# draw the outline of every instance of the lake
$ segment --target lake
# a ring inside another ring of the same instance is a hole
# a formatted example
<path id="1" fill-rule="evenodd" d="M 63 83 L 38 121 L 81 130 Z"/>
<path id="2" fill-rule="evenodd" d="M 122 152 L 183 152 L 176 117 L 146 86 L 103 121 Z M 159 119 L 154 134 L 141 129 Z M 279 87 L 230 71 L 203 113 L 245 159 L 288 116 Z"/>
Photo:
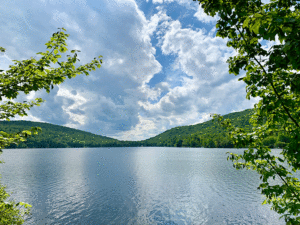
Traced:
<path id="1" fill-rule="evenodd" d="M 78 148 L 46 149 L 5 149 L 0 157 L 5 163 L 0 165 L 1 183 L 7 186 L 6 192 L 12 192 L 11 197 L 17 202 L 22 201 L 32 205 L 32 214 L 24 224 L 56 224 L 117 224 L 166 224 L 170 225 L 193 224 L 206 224 L 210 225 L 229 224 L 250 224 L 275 225 L 284 224 L 284 218 L 279 220 L 279 215 L 270 209 L 270 205 L 261 205 L 264 198 L 257 189 L 260 182 L 258 173 L 251 171 L 234 169 L 231 161 L 227 161 L 227 151 L 238 153 L 243 153 L 242 149 L 173 148 L 162 147 L 130 147 L 126 148 Z M 276 154 L 280 150 L 273 150 Z"/>

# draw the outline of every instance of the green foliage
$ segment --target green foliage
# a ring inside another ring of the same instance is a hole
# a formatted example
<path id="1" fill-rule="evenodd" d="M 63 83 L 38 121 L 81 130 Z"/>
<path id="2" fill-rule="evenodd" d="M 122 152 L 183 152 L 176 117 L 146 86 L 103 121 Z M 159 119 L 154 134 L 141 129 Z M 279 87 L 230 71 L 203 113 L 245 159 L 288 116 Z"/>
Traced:
<path id="1" fill-rule="evenodd" d="M 211 120 L 200 124 L 188 126 L 176 127 L 166 131 L 152 138 L 142 141 L 120 141 L 115 139 L 93 134 L 91 133 L 62 126 L 45 123 L 26 121 L 0 121 L 0 130 L 1 130 L 9 134 L 13 134 L 29 128 L 35 126 L 42 128 L 42 132 L 38 135 L 34 136 L 18 145 L 13 143 L 6 148 L 46 148 L 89 147 L 118 147 L 149 146 L 189 147 L 222 148 L 231 148 L 235 146 L 227 133 L 225 128 L 220 127 L 216 121 Z M 237 112 L 224 115 L 224 118 L 231 119 L 233 125 L 249 130 L 251 127 L 249 121 L 254 112 L 254 109 L 248 109 L 241 112 Z M 267 137 L 263 140 L 266 145 L 271 148 L 281 148 L 290 142 L 288 138 L 282 134 L 273 133 L 275 134 L 273 136 Z"/>
<path id="2" fill-rule="evenodd" d="M 28 94 L 32 91 L 36 91 L 44 89 L 49 93 L 53 86 L 61 83 L 68 77 L 69 79 L 81 74 L 89 75 L 89 71 L 91 71 L 101 67 L 102 60 L 100 55 L 98 58 L 94 58 L 91 63 L 87 63 L 76 68 L 75 65 L 78 60 L 77 55 L 78 50 L 73 50 L 70 52 L 74 55 L 67 55 L 67 61 L 58 61 L 61 57 L 60 53 L 66 53 L 67 49 L 66 39 L 69 35 L 64 33 L 65 29 L 61 28 L 59 31 L 53 34 L 49 42 L 45 44 L 49 50 L 37 53 L 39 59 L 32 58 L 20 61 L 13 60 L 14 64 L 6 71 L 0 70 L 0 102 L 4 96 L 8 99 L 15 99 L 20 92 Z M 0 224 L 22 224 L 24 221 L 22 217 L 30 212 L 28 209 L 25 213 L 16 207 L 21 206 L 28 208 L 32 206 L 21 202 L 15 204 L 14 202 L 3 202 L 9 195 L 5 192 L 5 188 L 0 184 Z M 37 98 L 30 103 L 25 102 L 21 103 L 17 102 L 7 101 L 0 105 L 0 119 L 4 119 L 9 120 L 16 115 L 23 116 L 27 116 L 26 111 L 35 105 L 39 106 L 44 100 Z M 25 141 L 30 137 L 37 134 L 42 129 L 39 127 L 31 127 L 31 129 L 15 131 L 15 133 L 8 133 L 0 130 L 0 150 L 11 145 L 17 145 Z M 5 52 L 4 48 L 0 46 L 0 52 Z M 56 65 L 56 67 L 51 67 Z"/>
<path id="3" fill-rule="evenodd" d="M 233 145 L 228 138 L 228 135 L 226 135 L 225 128 L 219 127 L 217 121 L 211 120 L 206 122 L 195 125 L 176 127 L 166 131 L 154 137 L 141 142 L 145 146 L 164 146 L 177 147 L 181 146 L 186 147 L 204 147 L 208 148 L 213 147 L 233 147 Z M 253 110 L 250 109 L 240 112 L 231 113 L 224 116 L 233 120 L 235 124 L 246 128 L 249 126 L 249 122 L 250 116 L 253 112 Z"/>
<path id="4" fill-rule="evenodd" d="M 16 203 L 14 201 L 10 201 L 6 202 L 5 200 L 10 196 L 5 190 L 6 186 L 4 186 L 0 184 L 0 224 L 15 224 L 20 225 L 18 224 L 23 224 L 25 220 L 23 219 L 28 215 L 30 215 L 30 209 L 32 206 L 28 204 L 22 202 Z M 17 206 L 24 206 L 26 210 L 21 209 Z"/>
<path id="5" fill-rule="evenodd" d="M 37 126 L 42 128 L 42 132 L 38 135 L 31 138 L 19 145 L 12 144 L 6 148 L 47 148 L 84 147 L 104 147 L 121 146 L 121 142 L 115 139 L 93 134 L 88 132 L 62 126 L 46 123 L 27 121 L 0 121 L 0 130 L 4 131 L 8 133 L 16 133 L 22 130 L 27 129 L 33 126 Z"/>
<path id="6" fill-rule="evenodd" d="M 230 153 L 229 159 L 234 162 L 234 167 L 238 169 L 245 168 L 255 170 L 260 174 L 262 182 L 258 187 L 266 197 L 265 203 L 271 204 L 271 208 L 283 216 L 287 224 L 300 224 L 300 182 L 288 171 L 290 167 L 294 173 L 300 168 L 300 71 L 300 2 L 295 0 L 273 0 L 268 4 L 264 4 L 259 0 L 198 0 L 207 15 L 214 16 L 217 12 L 220 18 L 217 23 L 217 36 L 229 39 L 227 46 L 232 47 L 238 51 L 238 55 L 228 59 L 230 73 L 238 75 L 241 69 L 246 69 L 246 76 L 241 78 L 246 84 L 247 99 L 258 97 L 262 99 L 255 106 L 255 111 L 250 121 L 252 126 L 250 131 L 233 126 L 230 120 L 217 116 L 218 120 L 229 132 L 230 137 L 236 147 L 248 146 L 243 155 Z M 283 146 L 281 157 L 272 156 L 270 148 L 265 145 L 276 142 Z M 262 48 L 260 40 L 274 40 L 277 34 L 281 44 L 274 45 L 268 51 Z M 269 179 L 276 176 L 282 181 L 282 185 L 273 185 L 269 184 Z M 285 137 L 288 143 L 284 145 L 281 137 Z M 280 135 L 277 138 L 273 136 L 275 132 Z M 285 162 L 284 166 L 278 162 Z"/>
<path id="7" fill-rule="evenodd" d="M 195 125 L 176 127 L 166 131 L 152 138 L 150 138 L 144 141 L 140 141 L 140 144 L 144 146 L 158 146 L 181 147 L 194 147 L 217 148 L 233 148 L 234 146 L 233 142 L 227 133 L 225 128 L 219 126 L 217 121 L 211 120 L 206 122 Z M 252 126 L 249 121 L 251 117 L 254 113 L 254 109 L 248 109 L 241 112 L 237 112 L 224 115 L 224 119 L 230 119 L 233 125 L 244 129 L 248 131 L 250 130 Z M 272 136 L 275 141 L 273 142 L 267 141 L 271 138 L 267 136 L 265 142 L 268 147 L 274 148 L 278 148 L 286 145 L 289 141 L 281 136 L 277 133 L 274 133 L 274 136 Z M 245 145 L 241 146 L 242 147 L 248 147 Z"/>

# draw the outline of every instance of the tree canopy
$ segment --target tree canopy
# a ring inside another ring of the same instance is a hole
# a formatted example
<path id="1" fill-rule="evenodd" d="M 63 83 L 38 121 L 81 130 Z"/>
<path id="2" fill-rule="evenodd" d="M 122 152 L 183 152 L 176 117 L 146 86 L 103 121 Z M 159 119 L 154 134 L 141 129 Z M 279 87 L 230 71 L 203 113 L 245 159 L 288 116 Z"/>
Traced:
<path id="1" fill-rule="evenodd" d="M 232 148 L 233 144 L 228 135 L 225 128 L 219 126 L 217 121 L 211 120 L 194 125 L 175 127 L 151 138 L 140 141 L 120 141 L 116 139 L 110 138 L 79 130 L 62 126 L 46 123 L 29 121 L 25 121 L 0 121 L 0 130 L 9 133 L 17 133 L 23 130 L 29 129 L 34 126 L 41 127 L 43 131 L 37 135 L 18 145 L 14 144 L 6 147 L 9 148 L 65 148 L 88 147 L 124 147 L 147 146 L 176 147 L 189 147 L 220 148 Z M 249 121 L 254 111 L 253 109 L 248 109 L 243 111 L 231 113 L 223 116 L 226 119 L 230 119 L 233 125 L 248 130 L 252 127 Z M 266 137 L 263 141 L 265 145 L 271 148 L 279 148 L 283 147 L 289 142 L 289 138 L 283 134 L 274 132 L 271 136 Z"/>
<path id="2" fill-rule="evenodd" d="M 255 106 L 255 112 L 251 119 L 252 129 L 249 131 L 233 126 L 229 120 L 224 120 L 219 115 L 214 116 L 227 128 L 235 146 L 248 145 L 249 149 L 245 150 L 243 156 L 231 153 L 228 159 L 232 160 L 236 169 L 245 168 L 255 170 L 259 173 L 262 182 L 258 187 L 267 199 L 263 203 L 271 203 L 271 208 L 283 216 L 287 224 L 300 224 L 300 218 L 300 183 L 289 170 L 296 172 L 300 167 L 300 77 L 299 73 L 300 67 L 300 2 L 295 0 L 271 0 L 269 4 L 264 4 L 259 0 L 198 0 L 205 13 L 211 16 L 218 14 L 219 18 L 216 25 L 218 37 L 229 38 L 227 46 L 232 47 L 238 51 L 238 55 L 228 59 L 229 73 L 238 75 L 242 69 L 247 71 L 245 76 L 239 79 L 246 83 L 247 99 L 259 97 L 259 101 Z M 286 135 L 291 141 L 281 151 L 281 157 L 276 157 L 271 154 L 271 150 L 262 141 L 275 132 L 279 132 Z M 277 36 L 281 44 L 275 44 L 269 49 L 264 49 L 260 40 L 274 41 Z M 276 177 L 281 180 L 282 185 L 271 185 L 269 180 Z"/>
<path id="3" fill-rule="evenodd" d="M 28 110 L 35 105 L 39 106 L 45 100 L 37 98 L 29 103 L 12 102 L 11 99 L 15 99 L 21 91 L 27 95 L 32 91 L 36 91 L 44 89 L 49 93 L 53 86 L 64 82 L 66 78 L 70 79 L 81 74 L 89 75 L 89 72 L 101 67 L 102 61 L 102 56 L 95 58 L 89 63 L 75 67 L 76 63 L 79 61 L 77 53 L 80 50 L 71 50 L 71 55 L 67 55 L 67 61 L 58 61 L 61 57 L 61 53 L 65 53 L 68 51 L 66 41 L 69 35 L 64 33 L 65 28 L 59 28 L 59 31 L 53 34 L 49 42 L 45 44 L 48 50 L 37 53 L 39 59 L 32 58 L 20 61 L 13 59 L 14 65 L 9 66 L 7 71 L 0 70 L 0 102 L 4 97 L 10 100 L 5 101 L 0 106 L 0 119 L 4 119 L 9 120 L 16 115 L 23 116 L 27 116 L 26 110 Z M 10 195 L 5 191 L 5 187 L 0 184 L 0 224 L 20 224 L 24 223 L 24 216 L 29 214 L 31 205 L 22 202 L 16 203 L 14 201 L 4 202 Z M 2 149 L 12 144 L 19 144 L 27 140 L 27 138 L 37 134 L 42 129 L 39 127 L 32 127 L 31 129 L 22 131 L 15 133 L 7 133 L 0 130 L 0 154 L 2 153 Z M 0 52 L 5 52 L 4 48 L 0 46 Z M 27 209 L 24 211 L 18 207 L 23 206 Z"/>

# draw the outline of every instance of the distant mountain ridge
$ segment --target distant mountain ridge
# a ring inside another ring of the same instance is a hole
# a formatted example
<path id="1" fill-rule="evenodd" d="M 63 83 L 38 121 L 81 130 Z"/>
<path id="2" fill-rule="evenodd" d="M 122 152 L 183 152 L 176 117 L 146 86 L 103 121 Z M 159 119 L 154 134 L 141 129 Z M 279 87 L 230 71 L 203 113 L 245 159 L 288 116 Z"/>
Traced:
<path id="1" fill-rule="evenodd" d="M 187 126 L 176 127 L 168 130 L 154 137 L 141 141 L 122 141 L 88 132 L 53 124 L 29 121 L 0 121 L 0 130 L 9 133 L 16 133 L 32 127 L 42 127 L 42 132 L 17 146 L 18 145 L 12 145 L 6 148 L 50 148 L 83 147 L 119 147 L 142 146 L 159 146 L 182 147 L 196 147 L 221 148 L 225 147 L 230 148 L 235 146 L 233 144 L 229 139 L 225 130 L 218 125 L 217 121 L 213 120 L 210 120 L 203 123 Z M 250 117 L 254 113 L 254 109 L 247 109 L 243 111 L 231 113 L 223 115 L 224 119 L 231 119 L 233 125 L 247 129 L 251 128 L 249 121 Z M 271 147 L 282 147 L 289 141 L 282 135 L 268 137 L 265 141 L 265 144 Z"/>
<path id="2" fill-rule="evenodd" d="M 101 147 L 112 146 L 112 144 L 120 142 L 116 139 L 106 137 L 88 132 L 53 124 L 41 122 L 25 121 L 0 121 L 0 130 L 9 133 L 16 133 L 26 129 L 30 129 L 32 127 L 41 127 L 42 131 L 37 135 L 20 144 L 18 148 L 53 148 L 76 147 L 84 147 L 88 144 L 89 147 Z M 7 148 L 16 148 L 16 145 L 12 145 Z"/>
<path id="3" fill-rule="evenodd" d="M 193 147 L 199 146 L 204 147 L 220 147 L 220 143 L 221 141 L 223 147 L 231 147 L 234 145 L 226 137 L 225 130 L 218 125 L 217 121 L 211 119 L 211 120 L 199 124 L 193 125 L 176 127 L 168 130 L 152 138 L 143 141 L 149 145 L 153 143 L 166 146 L 175 146 L 182 147 L 180 146 Z M 254 112 L 254 109 L 247 109 L 240 112 L 236 112 L 224 115 L 223 116 L 224 119 L 231 119 L 233 125 L 244 128 L 250 127 L 249 119 Z M 219 144 L 213 144 L 208 142 L 218 141 Z M 202 136 L 203 142 L 201 139 Z"/>

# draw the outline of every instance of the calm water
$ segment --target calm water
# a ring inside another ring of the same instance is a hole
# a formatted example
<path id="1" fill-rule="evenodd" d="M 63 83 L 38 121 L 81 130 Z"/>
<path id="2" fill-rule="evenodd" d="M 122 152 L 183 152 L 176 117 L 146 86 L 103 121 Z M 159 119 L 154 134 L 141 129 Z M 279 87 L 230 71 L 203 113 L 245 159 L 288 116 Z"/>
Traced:
<path id="1" fill-rule="evenodd" d="M 283 219 L 279 220 L 279 215 L 269 209 L 269 205 L 260 205 L 264 198 L 257 189 L 259 182 L 259 177 L 255 172 L 244 170 L 240 171 L 233 169 L 231 161 L 227 161 L 226 151 L 240 153 L 244 150 L 231 149 L 177 148 L 163 148 L 139 147 L 137 148 L 109 148 L 39 149 L 4 149 L 1 158 L 6 164 L 0 164 L 1 183 L 7 185 L 7 189 L 15 201 L 23 201 L 32 205 L 32 214 L 25 224 L 114 224 L 166 224 L 170 225 L 193 224 L 206 224 L 210 225 L 227 224 L 285 224 Z"/>

